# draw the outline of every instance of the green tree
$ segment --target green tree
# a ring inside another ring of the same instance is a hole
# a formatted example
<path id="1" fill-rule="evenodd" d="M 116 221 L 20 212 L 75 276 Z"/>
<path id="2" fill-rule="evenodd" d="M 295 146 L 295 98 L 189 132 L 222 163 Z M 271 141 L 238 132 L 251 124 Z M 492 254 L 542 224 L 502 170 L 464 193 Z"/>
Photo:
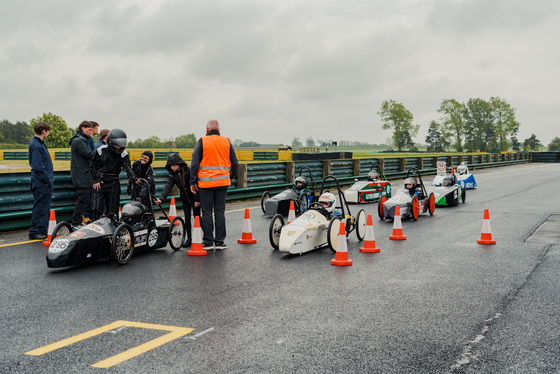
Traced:
<path id="1" fill-rule="evenodd" d="M 40 117 L 34 118 L 30 120 L 30 133 L 34 136 L 34 125 L 38 122 L 44 122 L 50 125 L 51 129 L 48 138 L 44 141 L 48 148 L 65 148 L 69 147 L 69 141 L 72 135 L 72 131 L 68 127 L 66 121 L 59 116 L 48 112 L 50 113 L 45 113 Z"/>
<path id="2" fill-rule="evenodd" d="M 314 139 L 312 137 L 308 137 L 307 139 L 306 137 L 306 146 L 309 147 L 315 147 L 316 145 Z"/>
<path id="3" fill-rule="evenodd" d="M 438 112 L 443 114 L 441 130 L 443 139 L 450 139 L 451 137 L 455 139 L 453 146 L 459 152 L 463 152 L 463 140 L 465 128 L 464 122 L 464 105 L 458 102 L 454 99 L 444 99 L 441 104 Z"/>
<path id="4" fill-rule="evenodd" d="M 541 144 L 540 140 L 537 139 L 535 134 L 532 134 L 530 137 L 524 140 L 524 150 L 527 151 L 537 151 L 541 148 Z"/>
<path id="5" fill-rule="evenodd" d="M 469 99 L 464 108 L 465 130 L 465 148 L 469 151 L 498 151 L 498 144 L 496 140 L 496 134 L 494 120 L 490 103 L 480 98 Z"/>
<path id="6" fill-rule="evenodd" d="M 294 137 L 291 144 L 292 147 L 302 147 L 303 145 L 300 139 L 301 138 L 295 137 Z"/>
<path id="7" fill-rule="evenodd" d="M 516 152 L 520 151 L 521 147 L 520 149 L 521 144 L 518 139 L 517 136 L 518 128 L 514 129 L 513 128 L 512 133 L 510 138 L 512 149 L 512 150 Z"/>
<path id="8" fill-rule="evenodd" d="M 551 143 L 548 144 L 548 151 L 553 152 L 559 152 L 560 150 L 560 138 L 558 137 L 556 137 L 552 139 Z"/>
<path id="9" fill-rule="evenodd" d="M 508 102 L 498 97 L 490 97 L 490 103 L 495 123 L 495 133 L 500 151 L 507 151 L 509 147 L 508 137 L 517 132 L 519 125 L 515 117 L 515 113 L 516 109 L 511 106 Z"/>
<path id="10" fill-rule="evenodd" d="M 414 148 L 414 143 L 411 139 L 417 135 L 420 126 L 412 124 L 413 118 L 412 113 L 404 107 L 404 105 L 393 100 L 387 100 L 382 103 L 380 111 L 376 113 L 380 115 L 383 122 L 382 128 L 386 130 L 389 129 L 393 129 L 393 135 L 392 137 L 393 143 L 400 152 L 405 146 L 410 149 Z"/>
<path id="11" fill-rule="evenodd" d="M 435 121 L 431 121 L 429 127 L 427 136 L 425 140 L 427 144 L 427 152 L 442 152 L 443 148 L 440 141 L 441 139 L 441 132 L 439 131 L 440 125 Z"/>
<path id="12" fill-rule="evenodd" d="M 196 147 L 197 139 L 194 133 L 190 133 L 192 134 L 182 135 L 178 136 L 175 140 L 175 144 L 177 148 L 192 148 Z"/>

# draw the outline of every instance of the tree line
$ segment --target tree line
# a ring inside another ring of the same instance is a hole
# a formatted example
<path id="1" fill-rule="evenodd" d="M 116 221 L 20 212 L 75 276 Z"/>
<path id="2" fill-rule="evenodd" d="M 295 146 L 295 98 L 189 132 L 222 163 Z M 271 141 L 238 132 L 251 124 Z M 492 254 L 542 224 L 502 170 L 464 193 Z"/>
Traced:
<path id="1" fill-rule="evenodd" d="M 430 152 L 443 152 L 452 149 L 459 152 L 468 151 L 480 151 L 495 152 L 512 150 L 517 151 L 542 150 L 543 146 L 534 133 L 522 143 L 516 138 L 520 125 L 515 116 L 515 109 L 506 101 L 496 96 L 487 101 L 478 98 L 469 100 L 464 104 L 452 99 L 443 100 L 438 111 L 442 115 L 440 119 L 430 121 L 426 143 Z M 0 121 L 0 149 L 9 149 L 26 148 L 34 133 L 32 127 L 41 120 L 51 125 L 51 133 L 45 142 L 48 148 L 68 148 L 70 139 L 78 128 L 70 128 L 64 119 L 56 114 L 45 113 L 30 120 L 30 124 L 20 121 L 13 123 L 6 119 Z M 411 151 L 418 150 L 412 138 L 417 136 L 420 126 L 413 123 L 413 115 L 404 105 L 393 100 L 385 100 L 378 112 L 383 122 L 382 129 L 393 129 L 392 143 L 400 151 L 407 149 Z M 154 136 L 129 142 L 128 147 L 144 149 L 172 148 L 194 148 L 197 141 L 195 134 L 191 133 L 168 139 L 164 139 Z M 358 141 L 307 138 L 303 141 L 298 137 L 294 137 L 291 144 L 293 148 L 304 147 L 329 147 L 333 145 L 364 147 L 379 145 Z M 235 139 L 233 143 L 234 147 L 260 147 L 260 143 Z M 560 151 L 560 137 L 554 137 L 548 147 L 548 151 Z"/>
<path id="2" fill-rule="evenodd" d="M 488 101 L 478 98 L 472 98 L 465 102 L 461 103 L 454 99 L 444 99 L 437 112 L 441 114 L 440 119 L 433 120 L 429 123 L 428 134 L 425 139 L 428 151 L 437 152 L 448 151 L 452 149 L 459 152 L 465 151 L 470 152 L 477 151 L 490 152 L 521 151 L 541 150 L 542 145 L 534 133 L 522 143 L 517 138 L 520 124 L 515 115 L 516 109 L 504 99 L 497 97 L 491 97 Z M 413 123 L 413 114 L 404 105 L 393 100 L 385 100 L 378 112 L 383 123 L 381 128 L 393 130 L 392 140 L 395 147 L 399 150 L 415 150 L 413 138 L 417 136 L 420 126 Z M 560 140 L 556 136 L 549 146 L 549 150 L 556 150 Z"/>

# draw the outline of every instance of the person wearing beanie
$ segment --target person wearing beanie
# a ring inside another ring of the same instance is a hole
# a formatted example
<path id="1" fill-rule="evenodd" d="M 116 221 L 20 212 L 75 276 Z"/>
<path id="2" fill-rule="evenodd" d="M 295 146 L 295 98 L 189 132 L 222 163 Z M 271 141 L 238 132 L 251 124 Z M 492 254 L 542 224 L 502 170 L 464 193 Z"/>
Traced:
<path id="1" fill-rule="evenodd" d="M 132 200 L 140 201 L 143 204 L 151 211 L 151 199 L 155 194 L 155 183 L 153 177 L 153 169 L 151 165 L 154 157 L 153 152 L 149 150 L 145 150 L 141 155 L 140 159 L 136 160 L 133 164 L 132 169 L 138 179 L 144 179 L 149 183 L 147 184 L 138 180 L 134 182 L 130 181 L 127 188 L 127 192 L 131 197 Z"/>

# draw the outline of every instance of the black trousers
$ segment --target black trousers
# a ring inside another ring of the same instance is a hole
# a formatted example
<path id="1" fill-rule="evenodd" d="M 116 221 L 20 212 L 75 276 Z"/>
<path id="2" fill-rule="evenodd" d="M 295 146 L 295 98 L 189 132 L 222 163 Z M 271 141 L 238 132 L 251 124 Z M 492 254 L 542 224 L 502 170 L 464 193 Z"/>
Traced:
<path id="1" fill-rule="evenodd" d="M 191 214 L 191 210 L 194 216 L 200 216 L 200 207 L 197 207 L 191 206 L 188 200 L 181 197 L 182 207 L 184 215 L 186 230 L 187 239 L 192 239 L 192 231 Z"/>
<path id="2" fill-rule="evenodd" d="M 223 245 L 226 237 L 226 225 L 225 214 L 226 198 L 228 186 L 221 186 L 223 187 L 205 188 L 199 188 L 200 207 L 202 211 L 201 222 L 203 233 L 203 245 Z"/>
<path id="3" fill-rule="evenodd" d="M 91 187 L 80 188 L 81 187 L 76 189 L 76 198 L 75 205 L 72 217 L 72 226 L 76 226 L 82 223 L 82 215 L 86 206 L 87 206 L 90 200 L 90 195 Z"/>
<path id="4" fill-rule="evenodd" d="M 48 234 L 48 227 L 51 201 L 53 190 L 53 186 L 46 186 L 38 180 L 31 179 L 31 188 L 34 199 L 34 203 L 32 211 L 31 223 L 29 231 L 29 235 Z"/>
<path id="5" fill-rule="evenodd" d="M 93 214 L 93 219 L 96 220 L 100 218 L 103 213 L 103 208 L 105 205 L 107 216 L 109 213 L 113 213 L 118 216 L 118 212 L 120 203 L 120 183 L 117 181 L 109 183 L 102 183 L 99 190 L 94 190 L 92 202 Z"/>

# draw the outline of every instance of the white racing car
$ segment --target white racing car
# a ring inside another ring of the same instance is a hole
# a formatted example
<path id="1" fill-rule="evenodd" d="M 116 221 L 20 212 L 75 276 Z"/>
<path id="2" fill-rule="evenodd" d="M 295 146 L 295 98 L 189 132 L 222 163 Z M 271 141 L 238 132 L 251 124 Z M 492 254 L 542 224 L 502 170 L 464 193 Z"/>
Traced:
<path id="1" fill-rule="evenodd" d="M 302 254 L 309 251 L 327 246 L 335 253 L 337 248 L 340 225 L 343 219 L 345 220 L 347 236 L 354 230 L 359 241 L 364 240 L 366 225 L 366 214 L 362 208 L 356 216 L 351 215 L 348 205 L 335 176 L 330 175 L 324 178 L 321 189 L 321 194 L 318 202 L 311 204 L 308 210 L 292 222 L 286 224 L 282 215 L 278 214 L 273 217 L 269 229 L 269 238 L 272 246 L 282 252 L 293 254 Z M 336 182 L 337 192 L 341 203 L 336 205 L 336 199 L 333 194 L 324 189 L 325 181 L 332 179 Z"/>

